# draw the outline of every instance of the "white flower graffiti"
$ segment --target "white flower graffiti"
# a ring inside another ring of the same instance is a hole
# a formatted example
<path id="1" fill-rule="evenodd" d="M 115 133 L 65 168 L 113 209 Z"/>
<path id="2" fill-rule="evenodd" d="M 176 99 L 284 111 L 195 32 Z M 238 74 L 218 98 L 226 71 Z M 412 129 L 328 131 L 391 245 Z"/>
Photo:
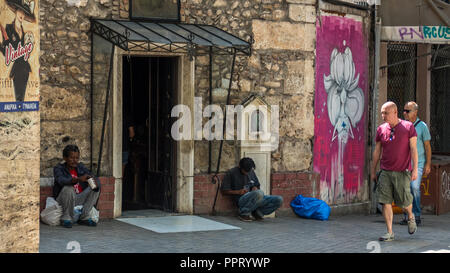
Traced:
<path id="1" fill-rule="evenodd" d="M 343 167 L 343 159 L 345 147 L 349 137 L 354 138 L 353 129 L 361 119 L 364 108 L 364 95 L 361 88 L 358 87 L 359 77 L 359 73 L 355 78 L 355 66 L 353 60 L 352 53 L 349 47 L 345 47 L 344 53 L 340 53 L 337 48 L 332 51 L 330 61 L 330 75 L 326 76 L 324 73 L 324 84 L 327 94 L 327 103 L 328 115 L 331 123 L 334 127 L 332 138 L 332 142 L 338 139 L 339 150 L 337 160 L 333 156 L 332 171 L 332 182 L 337 180 L 338 188 L 334 187 L 334 194 L 339 194 L 338 198 L 343 195 L 343 186 L 344 182 Z"/>

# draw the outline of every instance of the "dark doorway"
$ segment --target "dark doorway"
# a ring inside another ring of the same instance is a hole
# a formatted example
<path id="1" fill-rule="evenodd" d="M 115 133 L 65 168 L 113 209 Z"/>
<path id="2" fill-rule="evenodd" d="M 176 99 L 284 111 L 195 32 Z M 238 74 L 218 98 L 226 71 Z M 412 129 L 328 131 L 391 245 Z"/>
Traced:
<path id="1" fill-rule="evenodd" d="M 157 209 L 173 212 L 175 207 L 176 186 L 175 165 L 176 161 L 175 144 L 171 135 L 171 128 L 173 121 L 170 116 L 172 107 L 174 106 L 177 92 L 177 57 L 135 57 L 123 56 L 123 65 L 123 158 L 126 159 L 128 154 L 128 161 L 123 163 L 124 171 L 122 193 L 122 210 Z M 128 128 L 133 125 L 135 138 L 128 138 L 133 132 Z"/>

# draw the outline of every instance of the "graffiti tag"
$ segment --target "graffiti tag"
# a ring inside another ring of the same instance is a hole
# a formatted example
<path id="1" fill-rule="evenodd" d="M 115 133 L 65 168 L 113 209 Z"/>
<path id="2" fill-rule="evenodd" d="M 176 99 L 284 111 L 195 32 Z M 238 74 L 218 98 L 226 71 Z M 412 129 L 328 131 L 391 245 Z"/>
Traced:
<path id="1" fill-rule="evenodd" d="M 429 193 L 430 179 L 427 177 L 425 176 L 423 177 L 427 179 L 425 180 L 422 179 L 421 185 L 423 188 L 424 189 L 423 194 L 425 196 L 430 196 L 431 194 Z"/>
<path id="2" fill-rule="evenodd" d="M 429 39 L 443 39 L 450 40 L 450 27 L 444 26 L 425 26 L 421 27 L 402 27 L 398 28 L 398 33 L 402 41 L 403 40 L 411 40 L 418 39 L 422 40 Z"/>
<path id="3" fill-rule="evenodd" d="M 444 200 L 450 200 L 450 174 L 449 174 L 445 171 L 443 171 L 441 177 L 441 193 Z"/>

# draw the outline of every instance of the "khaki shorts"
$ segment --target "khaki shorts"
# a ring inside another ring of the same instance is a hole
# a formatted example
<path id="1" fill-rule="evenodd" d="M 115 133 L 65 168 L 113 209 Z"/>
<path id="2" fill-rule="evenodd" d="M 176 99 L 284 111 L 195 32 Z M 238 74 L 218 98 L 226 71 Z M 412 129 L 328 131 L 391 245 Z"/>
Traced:
<path id="1" fill-rule="evenodd" d="M 410 187 L 411 179 L 411 173 L 407 171 L 400 172 L 383 170 L 380 175 L 378 180 L 378 184 L 376 192 L 378 197 L 378 202 L 384 204 L 392 204 L 393 201 L 398 207 L 404 208 L 412 204 L 413 198 Z"/>

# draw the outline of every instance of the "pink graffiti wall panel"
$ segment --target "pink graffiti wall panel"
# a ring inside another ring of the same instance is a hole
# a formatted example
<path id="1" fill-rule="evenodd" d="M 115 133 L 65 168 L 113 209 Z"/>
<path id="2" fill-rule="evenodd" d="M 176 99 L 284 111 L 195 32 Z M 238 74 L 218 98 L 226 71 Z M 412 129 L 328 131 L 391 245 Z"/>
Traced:
<path id="1" fill-rule="evenodd" d="M 330 204 L 347 203 L 360 200 L 362 187 L 364 179 L 365 153 L 366 140 L 365 135 L 367 100 L 368 50 L 362 22 L 349 18 L 337 16 L 323 16 L 317 22 L 316 59 L 315 125 L 314 158 L 314 170 L 320 174 L 321 178 L 320 190 L 322 199 Z"/>

